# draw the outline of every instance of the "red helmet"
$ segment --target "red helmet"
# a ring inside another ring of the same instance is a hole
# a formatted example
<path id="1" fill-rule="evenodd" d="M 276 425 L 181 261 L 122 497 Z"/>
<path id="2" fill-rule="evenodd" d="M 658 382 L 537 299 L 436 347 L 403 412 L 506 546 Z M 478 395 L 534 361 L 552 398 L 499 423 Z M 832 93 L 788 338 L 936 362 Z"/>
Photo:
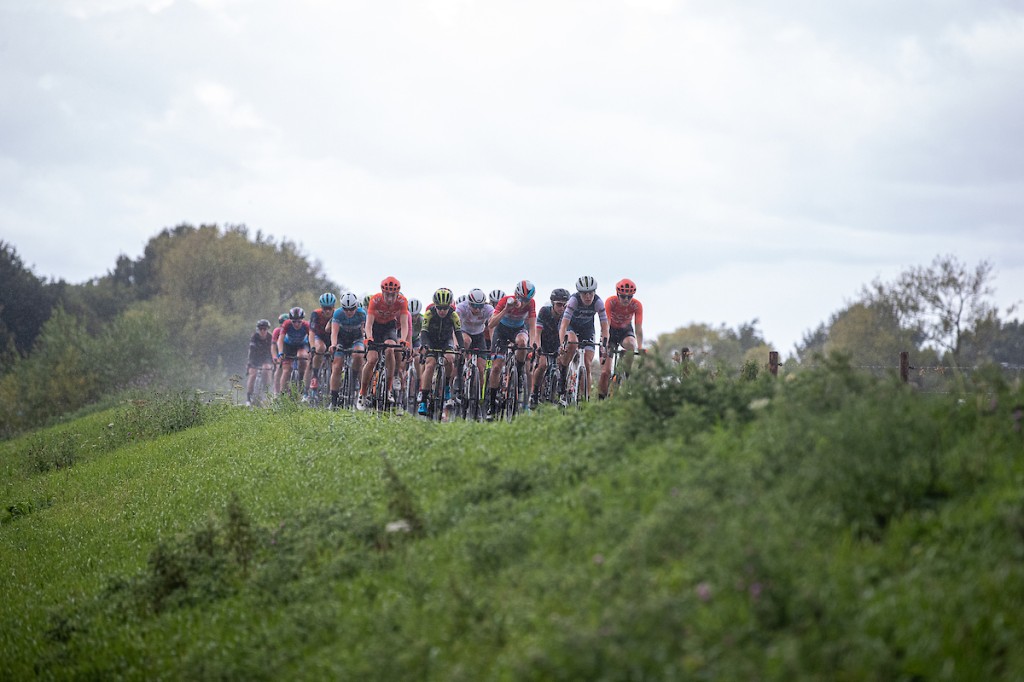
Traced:
<path id="1" fill-rule="evenodd" d="M 381 281 L 381 290 L 385 293 L 398 293 L 401 287 L 399 281 L 395 278 L 390 276 Z"/>
<path id="2" fill-rule="evenodd" d="M 616 293 L 619 295 L 633 295 L 636 291 L 636 284 L 631 280 L 627 278 L 619 281 L 616 285 Z"/>

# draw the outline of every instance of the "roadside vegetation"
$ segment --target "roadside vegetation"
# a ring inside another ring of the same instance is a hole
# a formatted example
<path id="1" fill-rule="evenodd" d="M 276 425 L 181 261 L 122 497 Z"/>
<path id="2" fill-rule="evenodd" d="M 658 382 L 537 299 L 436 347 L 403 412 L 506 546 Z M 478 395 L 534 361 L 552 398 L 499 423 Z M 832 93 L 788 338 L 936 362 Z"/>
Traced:
<path id="1" fill-rule="evenodd" d="M 996 371 L 975 373 L 963 392 L 924 395 L 890 377 L 871 377 L 835 357 L 781 380 L 749 366 L 742 372 L 651 362 L 615 398 L 573 413 L 544 408 L 511 424 L 437 423 L 308 410 L 284 401 L 270 410 L 247 410 L 202 402 L 187 392 L 148 397 L 0 443 L 0 679 L 610 679 L 965 679 L 1014 680 L 1024 677 L 1024 473 L 1021 414 L 1024 392 Z"/>

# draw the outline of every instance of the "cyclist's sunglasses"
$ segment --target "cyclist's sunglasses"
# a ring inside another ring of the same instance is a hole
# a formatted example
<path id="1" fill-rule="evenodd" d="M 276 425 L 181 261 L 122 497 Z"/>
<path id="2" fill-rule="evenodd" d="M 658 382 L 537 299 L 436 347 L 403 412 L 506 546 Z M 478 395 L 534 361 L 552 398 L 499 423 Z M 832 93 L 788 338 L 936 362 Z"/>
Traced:
<path id="1" fill-rule="evenodd" d="M 470 303 L 470 307 L 474 309 L 482 309 L 484 308 L 486 304 L 484 303 Z"/>

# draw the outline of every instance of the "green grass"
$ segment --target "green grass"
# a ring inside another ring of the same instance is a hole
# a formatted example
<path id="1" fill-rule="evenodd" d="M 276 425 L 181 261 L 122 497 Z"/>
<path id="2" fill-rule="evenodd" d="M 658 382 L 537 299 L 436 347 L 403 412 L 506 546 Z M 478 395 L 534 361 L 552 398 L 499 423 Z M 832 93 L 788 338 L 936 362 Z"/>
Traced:
<path id="1" fill-rule="evenodd" d="M 186 396 L 171 396 L 95 414 L 0 445 L 0 597 L 0 678 L 5 679 L 696 679 L 1020 679 L 1024 674 L 1024 442 L 1011 417 L 1022 391 L 995 381 L 967 397 L 915 395 L 894 382 L 871 380 L 835 363 L 789 380 L 731 378 L 700 372 L 665 380 L 667 368 L 635 377 L 632 390 L 574 415 L 544 409 L 511 425 L 425 422 L 283 408 L 257 411 L 204 406 Z"/>

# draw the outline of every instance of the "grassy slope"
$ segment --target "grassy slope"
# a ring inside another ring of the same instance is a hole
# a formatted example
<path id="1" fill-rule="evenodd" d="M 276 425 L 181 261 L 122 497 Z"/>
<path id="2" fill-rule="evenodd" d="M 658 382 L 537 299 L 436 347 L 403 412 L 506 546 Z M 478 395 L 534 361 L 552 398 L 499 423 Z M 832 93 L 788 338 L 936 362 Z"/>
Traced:
<path id="1" fill-rule="evenodd" d="M 998 386 L 979 402 L 917 396 L 860 378 L 839 366 L 781 385 L 697 377 L 658 386 L 575 415 L 540 413 L 513 426 L 427 423 L 305 411 L 205 413 L 190 421 L 179 405 L 161 408 L 180 420 L 155 429 L 153 415 L 117 409 L 2 446 L 0 530 L 0 678 L 142 677 L 264 679 L 465 679 L 880 678 L 1020 679 L 1024 628 L 1024 472 L 1021 434 L 1013 430 L 1012 407 L 1022 395 Z M 405 518 L 410 531 L 387 532 L 386 525 Z"/>

